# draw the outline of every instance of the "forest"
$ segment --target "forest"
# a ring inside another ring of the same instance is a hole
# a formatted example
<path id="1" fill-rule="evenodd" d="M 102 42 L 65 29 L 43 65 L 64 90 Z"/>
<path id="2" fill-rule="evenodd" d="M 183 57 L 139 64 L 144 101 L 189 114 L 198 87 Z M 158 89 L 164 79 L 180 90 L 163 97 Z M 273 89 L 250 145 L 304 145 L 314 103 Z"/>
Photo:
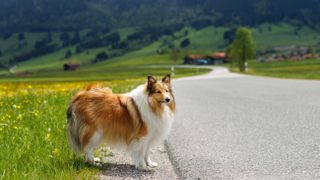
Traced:
<path id="1" fill-rule="evenodd" d="M 3 35 L 14 32 L 24 31 L 37 32 L 60 31 L 77 31 L 85 29 L 97 29 L 106 31 L 112 29 L 122 27 L 132 27 L 169 26 L 174 25 L 202 27 L 207 25 L 230 26 L 237 26 L 241 25 L 252 26 L 267 22 L 271 23 L 284 22 L 288 22 L 297 25 L 307 25 L 319 30 L 320 28 L 320 0 L 249 0 L 178 0 L 155 0 L 151 1 L 147 0 L 45 0 L 2 0 L 0 3 L 0 30 Z"/>

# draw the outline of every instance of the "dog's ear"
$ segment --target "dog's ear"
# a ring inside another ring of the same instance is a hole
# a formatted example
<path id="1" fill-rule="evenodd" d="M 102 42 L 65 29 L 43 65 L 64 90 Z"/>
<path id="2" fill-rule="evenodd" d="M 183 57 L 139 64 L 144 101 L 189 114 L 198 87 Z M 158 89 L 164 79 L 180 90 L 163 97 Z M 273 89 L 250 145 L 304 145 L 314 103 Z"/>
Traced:
<path id="1" fill-rule="evenodd" d="M 157 81 L 153 76 L 148 76 L 147 89 L 150 90 L 151 90 L 154 85 Z"/>
<path id="2" fill-rule="evenodd" d="M 171 76 L 172 75 L 168 74 L 162 78 L 162 82 L 165 83 L 169 84 L 170 85 L 171 80 Z"/>

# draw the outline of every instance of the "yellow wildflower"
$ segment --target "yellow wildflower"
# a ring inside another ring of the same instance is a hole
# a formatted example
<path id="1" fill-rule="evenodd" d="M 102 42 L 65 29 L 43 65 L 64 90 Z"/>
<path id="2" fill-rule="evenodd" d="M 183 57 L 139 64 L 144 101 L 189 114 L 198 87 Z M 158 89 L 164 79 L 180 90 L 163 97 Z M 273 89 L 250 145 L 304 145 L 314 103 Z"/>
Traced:
<path id="1" fill-rule="evenodd" d="M 55 148 L 52 152 L 53 155 L 59 155 L 60 153 L 59 149 Z"/>
<path id="2" fill-rule="evenodd" d="M 17 118 L 18 120 L 22 120 L 22 114 L 19 114 Z"/>
<path id="3" fill-rule="evenodd" d="M 46 142 L 50 141 L 50 135 L 51 137 L 50 133 L 47 133 L 45 136 L 45 140 Z"/>

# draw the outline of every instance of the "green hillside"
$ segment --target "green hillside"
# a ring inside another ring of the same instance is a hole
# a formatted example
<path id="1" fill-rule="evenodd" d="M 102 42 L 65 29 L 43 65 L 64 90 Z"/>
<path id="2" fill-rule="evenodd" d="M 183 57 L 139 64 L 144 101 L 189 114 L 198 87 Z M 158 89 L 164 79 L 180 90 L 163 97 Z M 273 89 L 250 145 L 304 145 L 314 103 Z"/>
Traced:
<path id="1" fill-rule="evenodd" d="M 23 39 L 19 39 L 19 33 L 15 33 L 10 36 L 10 37 L 6 39 L 4 38 L 0 38 L 0 50 L 2 55 L 0 57 L 0 62 L 8 62 L 12 57 L 31 51 L 34 47 L 35 43 L 40 40 L 47 36 L 47 33 L 35 33 L 25 32 L 27 33 L 23 33 Z M 61 41 L 59 39 L 59 33 L 55 32 L 56 33 L 51 33 L 52 42 L 50 43 L 61 45 Z"/>
<path id="2" fill-rule="evenodd" d="M 75 55 L 68 59 L 64 59 L 64 52 L 67 50 L 73 48 L 66 48 L 60 51 L 28 61 L 22 63 L 18 65 L 17 72 L 25 72 L 27 75 L 8 75 L 6 71 L 1 71 L 2 77 L 8 80 L 22 80 L 26 81 L 31 80 L 41 80 L 45 81 L 50 80 L 58 81 L 69 80 L 108 80 L 144 77 L 151 74 L 153 75 L 160 76 L 171 72 L 170 66 L 164 67 L 150 67 L 150 65 L 172 65 L 173 63 L 168 57 L 168 55 L 157 55 L 155 51 L 159 44 L 156 42 L 140 50 L 136 51 L 96 64 L 92 64 L 91 60 L 95 57 L 96 53 L 107 49 L 105 48 L 101 48 L 95 49 Z M 203 69 L 176 68 L 176 77 L 207 72 L 209 70 Z M 73 71 L 62 71 L 63 64 L 70 61 L 82 62 L 80 69 Z"/>
<path id="3" fill-rule="evenodd" d="M 18 78 L 53 78 L 58 77 L 62 78 L 79 79 L 83 78 L 94 79 L 110 79 L 113 77 L 125 78 L 127 70 L 135 76 L 140 72 L 133 69 L 139 69 L 143 72 L 148 72 L 146 66 L 153 65 L 172 65 L 173 63 L 169 53 L 162 54 L 158 54 L 157 50 L 164 41 L 172 41 L 175 46 L 179 47 L 181 42 L 185 39 L 190 39 L 190 45 L 182 50 L 178 64 L 181 64 L 183 56 L 189 53 L 211 53 L 217 51 L 225 50 L 228 45 L 228 41 L 224 39 L 224 33 L 229 29 L 224 27 L 216 27 L 211 26 L 198 30 L 188 27 L 177 32 L 172 36 L 164 36 L 158 40 L 138 50 L 123 52 L 118 56 L 110 58 L 98 63 L 92 63 L 98 53 L 103 52 L 111 53 L 119 50 L 114 50 L 107 46 L 99 48 L 88 49 L 80 53 L 76 53 L 76 48 L 77 44 L 63 48 L 55 52 L 26 61 L 17 64 L 17 70 Z M 299 28 L 295 26 L 283 23 L 274 25 L 265 24 L 252 28 L 255 43 L 257 51 L 264 51 L 274 47 L 290 45 L 297 45 L 312 46 L 317 45 L 320 41 L 320 34 L 314 30 L 308 27 Z M 19 42 L 16 34 L 7 40 L 1 40 L 0 44 L 3 49 L 7 48 L 4 54 L 10 54 L 9 51 L 14 51 L 11 47 L 16 47 Z M 70 72 L 63 71 L 63 63 L 76 62 L 81 63 L 80 69 Z M 118 31 L 122 42 L 126 41 L 128 36 L 137 31 L 133 28 L 125 28 Z M 44 38 L 45 34 L 25 34 L 25 41 L 31 44 L 38 39 Z M 7 70 L 1 70 L 0 75 L 5 77 L 15 78 L 17 75 L 10 75 Z M 57 43 L 62 43 L 59 39 L 59 33 L 53 33 L 53 41 Z M 68 50 L 72 53 L 71 57 L 65 59 L 65 55 Z M 11 46 L 4 46 L 7 44 L 11 44 Z"/>
<path id="4" fill-rule="evenodd" d="M 256 48 L 259 51 L 263 51 L 271 49 L 275 47 L 293 45 L 314 46 L 320 43 L 320 33 L 306 26 L 299 28 L 299 27 L 284 23 L 278 24 L 273 24 L 269 26 L 268 24 L 263 24 L 259 26 L 251 28 Z M 189 33 L 187 36 L 180 39 L 176 40 L 176 44 L 180 44 L 181 40 L 186 38 L 190 39 L 191 43 L 190 47 L 186 50 L 198 52 L 197 51 L 213 52 L 211 51 L 225 50 L 229 43 L 223 39 L 224 33 L 229 29 L 224 27 L 214 27 L 210 26 L 197 31 L 197 30 L 189 28 L 183 29 L 180 33 L 184 32 L 186 29 Z"/>
<path id="5" fill-rule="evenodd" d="M 270 32 L 267 24 L 262 25 L 257 28 L 252 29 L 253 31 L 253 35 L 257 51 L 258 50 L 267 50 L 275 47 L 282 46 L 292 45 L 313 46 L 318 45 L 320 42 L 320 33 L 317 31 L 310 28 L 306 26 L 304 26 L 300 28 L 299 27 L 283 23 L 279 24 L 270 26 Z"/>

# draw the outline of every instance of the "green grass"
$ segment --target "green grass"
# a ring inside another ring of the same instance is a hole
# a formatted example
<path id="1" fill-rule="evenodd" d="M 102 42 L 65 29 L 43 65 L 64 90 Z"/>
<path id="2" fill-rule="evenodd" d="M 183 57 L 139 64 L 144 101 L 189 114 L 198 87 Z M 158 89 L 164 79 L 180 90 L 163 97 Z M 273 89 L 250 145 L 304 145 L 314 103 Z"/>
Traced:
<path id="1" fill-rule="evenodd" d="M 125 41 L 129 35 L 134 33 L 135 32 L 136 32 L 135 28 L 130 27 L 128 28 L 123 28 L 118 30 L 118 31 L 120 35 L 120 41 Z"/>
<path id="2" fill-rule="evenodd" d="M 107 49 L 105 48 L 100 48 L 77 54 L 68 59 L 64 58 L 65 49 L 48 55 L 37 58 L 31 61 L 27 61 L 20 64 L 17 69 L 18 72 L 27 72 L 27 75 L 13 75 L 3 72 L 0 78 L 4 81 L 48 81 L 85 80 L 104 80 L 123 79 L 145 77 L 148 75 L 162 75 L 171 73 L 169 65 L 173 64 L 168 55 L 158 55 L 154 50 L 160 45 L 156 41 L 155 43 L 136 51 L 95 64 L 90 64 L 91 60 L 95 58 L 96 53 Z M 175 74 L 179 77 L 208 72 L 208 70 L 202 69 L 177 68 Z M 77 61 L 82 63 L 81 68 L 75 71 L 67 72 L 62 70 L 63 64 L 70 61 Z M 150 67 L 150 65 L 168 65 L 168 67 Z M 178 63 L 179 64 L 183 63 L 181 59 Z M 73 49 L 73 47 L 69 47 L 68 49 Z"/>
<path id="3" fill-rule="evenodd" d="M 149 75 L 160 76 L 171 73 L 171 67 L 164 67 L 142 66 L 137 67 L 131 66 L 127 67 L 116 67 L 105 69 L 98 69 L 93 72 L 89 69 L 88 71 L 84 70 L 74 72 L 54 71 L 42 72 L 34 73 L 33 75 L 20 77 L 14 76 L 5 76 L 0 79 L 4 82 L 22 82 L 20 81 L 26 82 L 35 81 L 39 82 L 39 81 L 43 82 L 50 81 L 81 81 L 110 80 L 122 80 L 136 78 L 145 78 Z M 201 74 L 211 71 L 207 69 L 195 68 L 175 68 L 175 77 L 181 77 Z"/>
<path id="4" fill-rule="evenodd" d="M 86 82 L 76 83 L 46 83 L 42 84 L 36 83 L 1 83 L 0 86 L 0 146 L 0 179 L 93 179 L 102 168 L 93 167 L 85 164 L 82 157 L 77 157 L 68 144 L 67 140 L 65 127 L 66 121 L 66 108 L 73 94 L 80 88 L 86 84 Z M 126 92 L 142 82 L 142 80 L 138 80 L 103 82 L 104 85 L 111 86 L 115 92 Z"/>
<path id="5" fill-rule="evenodd" d="M 306 26 L 297 31 L 297 27 L 289 24 L 283 23 L 277 24 L 271 24 L 270 27 L 271 27 L 269 32 L 268 24 L 263 24 L 256 27 L 249 28 L 252 30 L 254 42 L 255 42 L 256 50 L 264 51 L 275 47 L 293 45 L 299 45 L 308 46 L 317 45 L 320 41 L 320 33 Z M 190 38 L 191 44 L 186 50 L 192 52 L 206 53 L 210 53 L 214 51 L 225 50 L 228 44 L 223 38 L 224 33 L 228 30 L 228 28 L 222 27 L 214 27 L 212 26 L 197 30 L 190 28 L 185 28 L 179 32 L 176 33 L 177 36 L 182 35 L 188 29 L 188 36 L 177 39 L 174 44 L 179 45 L 181 41 L 186 38 Z M 295 35 L 295 31 L 297 32 Z"/>
<path id="6" fill-rule="evenodd" d="M 227 28 L 223 27 L 217 27 L 209 26 L 211 27 L 207 27 L 200 30 L 196 30 L 191 28 L 185 28 L 179 32 L 176 33 L 176 35 L 180 35 L 184 33 L 187 29 L 188 35 L 179 39 L 175 41 L 176 46 L 180 46 L 181 41 L 186 38 L 190 39 L 191 44 L 190 45 L 186 50 L 191 52 L 206 53 L 211 53 L 215 51 L 223 50 L 228 44 L 223 38 L 224 32 L 228 30 Z"/>
<path id="7" fill-rule="evenodd" d="M 13 34 L 10 38 L 5 40 L 5 39 L 0 38 L 0 49 L 2 52 L 2 56 L 0 57 L 0 61 L 3 62 L 8 62 L 10 58 L 11 58 L 15 55 L 21 54 L 29 51 L 32 49 L 35 42 L 37 40 L 43 37 L 45 35 L 43 34 L 36 34 L 30 33 L 28 37 L 27 35 L 24 41 L 19 41 L 17 36 L 19 35 L 17 34 Z"/>
<path id="8" fill-rule="evenodd" d="M 24 33 L 25 39 L 20 41 L 18 39 L 18 33 L 13 34 L 10 38 L 5 40 L 5 39 L 0 38 L 0 50 L 1 50 L 3 54 L 4 55 L 0 57 L 0 61 L 2 62 L 6 62 L 13 57 L 24 53 L 30 52 L 34 47 L 35 42 L 44 38 L 47 34 L 48 33 L 34 33 L 26 32 L 28 33 Z M 59 38 L 60 33 L 56 32 L 50 34 L 52 34 L 52 44 L 56 44 L 60 45 L 62 43 Z"/>
<path id="9" fill-rule="evenodd" d="M 92 75 L 96 73 L 96 68 L 107 71 L 108 68 L 112 68 L 115 66 L 121 67 L 120 66 L 128 67 L 126 66 L 139 66 L 159 64 L 163 65 L 166 64 L 172 64 L 173 62 L 169 60 L 168 55 L 161 56 L 156 54 L 156 49 L 160 44 L 157 42 L 150 45 L 139 50 L 128 53 L 118 57 L 113 58 L 97 64 L 92 64 L 91 61 L 95 59 L 97 53 L 109 50 L 106 47 L 98 48 L 86 51 L 79 54 L 75 54 L 71 57 L 67 59 L 64 58 L 66 50 L 70 50 L 74 52 L 75 47 L 68 47 L 60 50 L 56 52 L 27 61 L 18 64 L 17 72 L 32 72 L 30 73 L 53 71 L 57 71 L 58 74 L 62 70 L 63 64 L 71 61 L 75 61 L 80 62 L 83 66 L 79 69 L 86 71 L 87 74 L 89 69 L 92 71 Z M 122 34 L 129 34 L 129 31 L 132 31 L 132 29 L 126 29 L 128 30 L 123 30 Z M 8 71 L 0 70 L 0 75 L 8 74 Z M 73 73 L 64 73 L 68 75 Z"/>
<path id="10" fill-rule="evenodd" d="M 311 60 L 295 61 L 288 61 L 288 60 L 272 62 L 263 62 L 249 61 L 248 65 L 249 69 L 250 70 L 246 73 L 248 74 L 266 76 L 284 78 L 305 79 L 320 79 L 320 59 L 309 59 Z M 236 71 L 238 70 L 234 69 L 232 70 Z"/>
<path id="11" fill-rule="evenodd" d="M 275 47 L 293 45 L 312 46 L 317 45 L 320 41 L 320 33 L 306 26 L 301 29 L 295 34 L 297 27 L 287 24 L 282 23 L 280 24 L 275 24 L 271 25 L 271 31 L 268 30 L 268 25 L 264 24 L 256 28 L 252 29 L 255 45 L 257 50 L 267 50 Z"/>
<path id="12" fill-rule="evenodd" d="M 53 80 L 79 80 L 83 78 L 86 80 L 106 80 L 114 78 L 122 79 L 128 76 L 138 77 L 140 70 L 142 75 L 149 74 L 157 74 L 157 71 L 168 72 L 160 69 L 158 70 L 145 68 L 150 65 L 173 65 L 168 54 L 160 55 L 156 53 L 157 48 L 161 45 L 161 39 L 141 49 L 127 53 L 117 57 L 112 58 L 96 64 L 91 63 L 95 58 L 96 54 L 103 51 L 109 52 L 108 47 L 93 49 L 83 52 L 79 54 L 75 54 L 75 46 L 64 48 L 56 52 L 20 63 L 18 65 L 17 71 L 19 75 L 15 76 L 11 75 L 5 70 L 0 70 L 0 79 L 11 79 L 42 80 L 46 79 Z M 257 50 L 265 50 L 273 47 L 289 45 L 315 45 L 320 42 L 320 33 L 317 32 L 307 27 L 304 27 L 297 31 L 297 27 L 287 24 L 272 24 L 270 30 L 267 24 L 263 24 L 252 29 L 253 35 Z M 186 38 L 190 39 L 191 43 L 189 47 L 183 50 L 181 58 L 176 64 L 182 64 L 182 57 L 187 54 L 192 53 L 209 54 L 213 52 L 226 49 L 227 43 L 222 37 L 227 28 L 221 27 L 213 27 L 211 26 L 198 30 L 187 28 L 175 33 L 174 43 L 179 46 L 182 40 Z M 64 64 L 71 61 L 76 61 L 81 63 L 80 69 L 73 72 L 64 72 L 62 69 Z M 136 31 L 134 28 L 125 28 L 118 30 L 123 41 L 129 35 Z M 34 41 L 39 38 L 40 34 L 29 34 L 25 36 L 31 39 L 29 41 Z M 71 50 L 73 54 L 71 58 L 65 59 L 64 57 L 67 50 Z M 16 34 L 6 42 L 10 45 L 10 41 L 17 41 Z M 188 35 L 183 37 L 183 33 L 188 29 Z M 0 40 L 0 47 L 7 44 Z M 58 39 L 58 33 L 55 33 L 53 39 Z M 163 37 L 167 39 L 172 37 Z"/>
<path id="13" fill-rule="evenodd" d="M 79 62 L 83 64 L 90 64 L 92 60 L 94 60 L 97 53 L 104 51 L 108 51 L 108 47 L 105 47 L 88 50 L 80 54 L 76 54 L 75 51 L 76 45 L 64 48 L 63 48 L 55 52 L 42 56 L 23 62 L 19 63 L 17 70 L 25 72 L 26 71 L 31 72 L 41 70 L 55 69 L 56 70 L 62 68 L 63 64 L 71 61 L 75 61 Z M 11 35 L 13 36 L 6 40 L 0 38 L 0 49 L 4 55 L 0 57 L 0 62 L 6 62 L 14 56 L 29 52 L 33 49 L 35 42 L 45 37 L 48 33 L 24 33 L 25 37 L 25 40 L 21 41 L 18 40 L 18 33 Z M 135 32 L 135 28 L 123 28 L 118 30 L 121 40 L 126 40 L 127 36 Z M 61 45 L 62 43 L 60 39 L 60 32 L 52 32 L 52 40 L 51 44 L 56 44 Z M 73 56 L 67 59 L 65 57 L 65 53 L 70 50 L 72 52 Z M 8 73 L 6 70 L 0 69 L 0 75 Z M 86 30 L 80 32 L 81 36 L 85 36 Z M 19 44 L 23 44 L 26 43 L 24 46 L 19 47 Z M 70 37 L 74 34 L 70 33 Z"/>

